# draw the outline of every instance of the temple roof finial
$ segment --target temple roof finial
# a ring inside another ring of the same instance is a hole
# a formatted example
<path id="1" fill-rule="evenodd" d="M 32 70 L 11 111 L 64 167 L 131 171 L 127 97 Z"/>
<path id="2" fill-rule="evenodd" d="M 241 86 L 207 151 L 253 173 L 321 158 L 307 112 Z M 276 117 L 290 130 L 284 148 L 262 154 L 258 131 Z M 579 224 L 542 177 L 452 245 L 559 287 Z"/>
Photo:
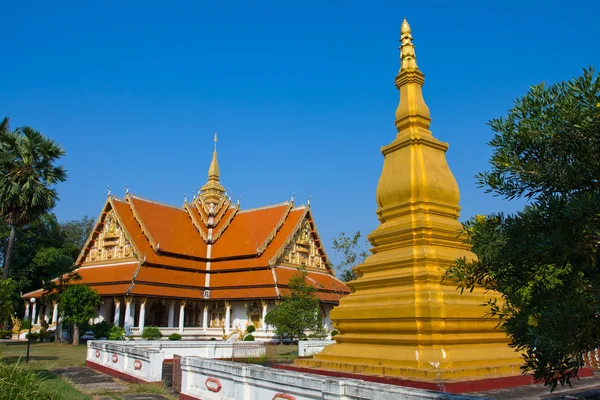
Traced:
<path id="1" fill-rule="evenodd" d="M 205 200 L 209 203 L 212 202 L 216 203 L 226 191 L 219 181 L 220 179 L 220 171 L 218 162 L 217 157 L 217 152 L 216 148 L 217 142 L 217 134 L 215 131 L 214 138 L 214 147 L 212 159 L 209 167 L 208 174 L 208 180 L 206 184 L 202 187 L 200 191 L 204 196 Z"/>
<path id="2" fill-rule="evenodd" d="M 212 160 L 209 169 L 208 174 L 209 180 L 216 180 L 218 181 L 220 176 L 220 172 L 217 157 L 217 152 L 216 148 L 217 144 L 217 134 L 215 131 L 214 142 L 214 148 Z"/>
<path id="3" fill-rule="evenodd" d="M 419 70 L 416 62 L 415 47 L 412 41 L 411 29 L 405 17 L 401 26 L 400 34 L 401 32 L 400 43 L 401 41 L 400 49 L 401 67 L 400 71 Z"/>

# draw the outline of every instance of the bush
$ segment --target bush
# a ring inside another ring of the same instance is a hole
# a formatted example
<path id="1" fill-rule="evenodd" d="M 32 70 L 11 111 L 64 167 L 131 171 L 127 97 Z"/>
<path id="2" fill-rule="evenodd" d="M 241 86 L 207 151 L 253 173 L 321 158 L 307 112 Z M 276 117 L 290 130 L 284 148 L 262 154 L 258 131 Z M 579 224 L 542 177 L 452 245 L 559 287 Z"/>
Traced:
<path id="1" fill-rule="evenodd" d="M 255 339 L 253 335 L 251 334 L 249 334 L 244 337 L 243 341 L 255 341 Z"/>
<path id="2" fill-rule="evenodd" d="M 331 332 L 331 336 L 332 338 L 338 334 L 339 333 L 338 330 L 334 330 L 332 331 Z"/>
<path id="3" fill-rule="evenodd" d="M 214 338 L 210 338 L 210 341 L 216 341 L 216 338 L 212 337 Z"/>
<path id="4" fill-rule="evenodd" d="M 32 332 L 31 334 L 27 333 L 26 335 L 26 339 L 31 340 L 33 342 L 34 342 L 40 339 L 40 334 L 36 332 Z"/>
<path id="5" fill-rule="evenodd" d="M 38 334 L 40 342 L 45 340 L 50 337 L 50 335 L 47 331 L 46 329 L 42 328 L 39 332 Z"/>
<path id="6" fill-rule="evenodd" d="M 60 395 L 50 392 L 40 384 L 45 379 L 37 373 L 25 370 L 18 364 L 5 364 L 0 361 L 0 399 L 23 400 L 58 400 L 62 398 Z"/>
<path id="7" fill-rule="evenodd" d="M 249 325 L 246 330 L 249 334 L 254 333 L 256 329 L 253 325 Z"/>
<path id="8" fill-rule="evenodd" d="M 12 332 L 9 330 L 0 330 L 0 339 L 10 339 L 12 336 Z"/>
<path id="9" fill-rule="evenodd" d="M 92 326 L 92 331 L 94 334 L 95 339 L 100 339 L 107 338 L 109 337 L 109 333 L 111 329 L 113 326 L 113 324 L 105 320 L 104 320 Z"/>
<path id="10" fill-rule="evenodd" d="M 162 337 L 162 333 L 160 331 L 158 327 L 157 327 L 147 326 L 149 327 L 145 327 L 142 334 L 142 338 L 148 340 L 157 340 L 161 338 Z"/>
<path id="11" fill-rule="evenodd" d="M 30 320 L 26 319 L 25 318 L 22 322 L 21 320 L 21 330 L 27 330 L 31 327 L 31 323 Z"/>
<path id="12" fill-rule="evenodd" d="M 107 335 L 107 339 L 110 340 L 124 340 L 125 336 L 125 331 L 122 327 L 116 326 L 112 326 L 109 330 Z"/>
<path id="13" fill-rule="evenodd" d="M 167 339 L 175 341 L 177 340 L 181 340 L 181 338 L 182 338 L 180 334 L 176 333 L 173 333 L 167 337 L 169 338 Z"/>

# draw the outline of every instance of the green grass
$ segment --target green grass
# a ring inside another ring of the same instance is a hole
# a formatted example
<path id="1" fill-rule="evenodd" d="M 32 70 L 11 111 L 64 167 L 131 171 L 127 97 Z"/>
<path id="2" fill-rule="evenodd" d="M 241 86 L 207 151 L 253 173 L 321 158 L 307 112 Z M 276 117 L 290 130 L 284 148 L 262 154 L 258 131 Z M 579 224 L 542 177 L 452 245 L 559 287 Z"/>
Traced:
<path id="1" fill-rule="evenodd" d="M 86 346 L 73 346 L 69 344 L 55 343 L 32 343 L 30 349 L 29 364 L 25 363 L 27 348 L 26 341 L 22 344 L 6 346 L 0 348 L 0 354 L 3 358 L 3 361 L 7 363 L 14 363 L 21 359 L 20 361 L 25 368 L 39 370 L 50 370 L 63 367 L 81 366 L 85 365 L 86 355 L 87 350 Z"/>
<path id="2" fill-rule="evenodd" d="M 52 373 L 55 369 L 81 366 L 85 366 L 87 348 L 84 344 L 76 347 L 69 344 L 55 343 L 31 343 L 29 363 L 25 363 L 27 345 L 25 341 L 23 344 L 13 344 L 6 346 L 0 346 L 0 362 L 11 364 L 18 363 L 25 369 L 38 373 L 42 380 L 41 385 L 50 391 L 59 394 L 63 400 L 93 400 L 99 397 L 111 397 L 116 400 L 120 399 L 123 394 L 146 393 L 159 394 L 173 400 L 178 399 L 167 388 L 158 385 L 122 383 L 127 387 L 125 391 L 117 392 L 96 391 L 89 393 L 82 393 L 68 380 Z"/>
<path id="3" fill-rule="evenodd" d="M 63 400 L 91 400 L 91 397 L 81 392 L 76 389 L 68 382 L 64 379 L 58 376 L 53 374 L 47 370 L 43 370 L 41 371 L 37 371 L 42 379 L 41 386 L 52 392 L 59 394 Z"/>

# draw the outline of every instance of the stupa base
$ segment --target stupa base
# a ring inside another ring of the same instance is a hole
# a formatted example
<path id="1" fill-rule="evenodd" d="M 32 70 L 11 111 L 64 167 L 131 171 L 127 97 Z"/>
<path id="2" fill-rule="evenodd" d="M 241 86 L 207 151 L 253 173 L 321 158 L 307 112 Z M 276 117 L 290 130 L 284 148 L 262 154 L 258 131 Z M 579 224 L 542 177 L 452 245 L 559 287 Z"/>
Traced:
<path id="1" fill-rule="evenodd" d="M 396 374 L 392 375 L 387 375 L 370 372 L 354 372 L 361 367 L 357 365 L 341 365 L 337 362 L 334 368 L 326 362 L 307 358 L 305 359 L 297 359 L 293 365 L 287 364 L 274 364 L 273 368 L 340 378 L 357 379 L 372 382 L 437 391 L 456 394 L 487 391 L 536 384 L 534 377 L 530 375 L 516 374 L 491 374 L 461 379 L 427 379 L 407 378 Z M 579 370 L 578 377 L 581 378 L 593 376 L 593 370 L 587 367 Z M 335 367 L 343 367 L 343 369 Z"/>

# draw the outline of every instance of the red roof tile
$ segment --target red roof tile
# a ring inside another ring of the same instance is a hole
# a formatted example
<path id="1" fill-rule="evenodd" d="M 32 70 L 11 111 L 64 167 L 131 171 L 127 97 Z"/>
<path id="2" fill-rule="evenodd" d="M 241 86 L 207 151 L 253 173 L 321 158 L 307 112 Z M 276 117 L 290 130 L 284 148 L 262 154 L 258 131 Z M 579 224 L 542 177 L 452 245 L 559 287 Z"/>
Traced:
<path id="1" fill-rule="evenodd" d="M 216 258 L 256 255 L 258 246 L 259 248 L 267 238 L 273 231 L 283 216 L 288 207 L 286 204 L 277 206 L 247 211 L 241 211 L 236 214 L 230 225 L 212 247 L 211 257 Z"/>
<path id="2" fill-rule="evenodd" d="M 189 215 L 185 210 L 163 205 L 131 196 L 130 201 L 141 220 L 140 223 L 146 227 L 155 243 L 159 245 L 159 251 L 204 258 L 206 258 L 207 252 L 207 245 L 193 225 Z"/>

